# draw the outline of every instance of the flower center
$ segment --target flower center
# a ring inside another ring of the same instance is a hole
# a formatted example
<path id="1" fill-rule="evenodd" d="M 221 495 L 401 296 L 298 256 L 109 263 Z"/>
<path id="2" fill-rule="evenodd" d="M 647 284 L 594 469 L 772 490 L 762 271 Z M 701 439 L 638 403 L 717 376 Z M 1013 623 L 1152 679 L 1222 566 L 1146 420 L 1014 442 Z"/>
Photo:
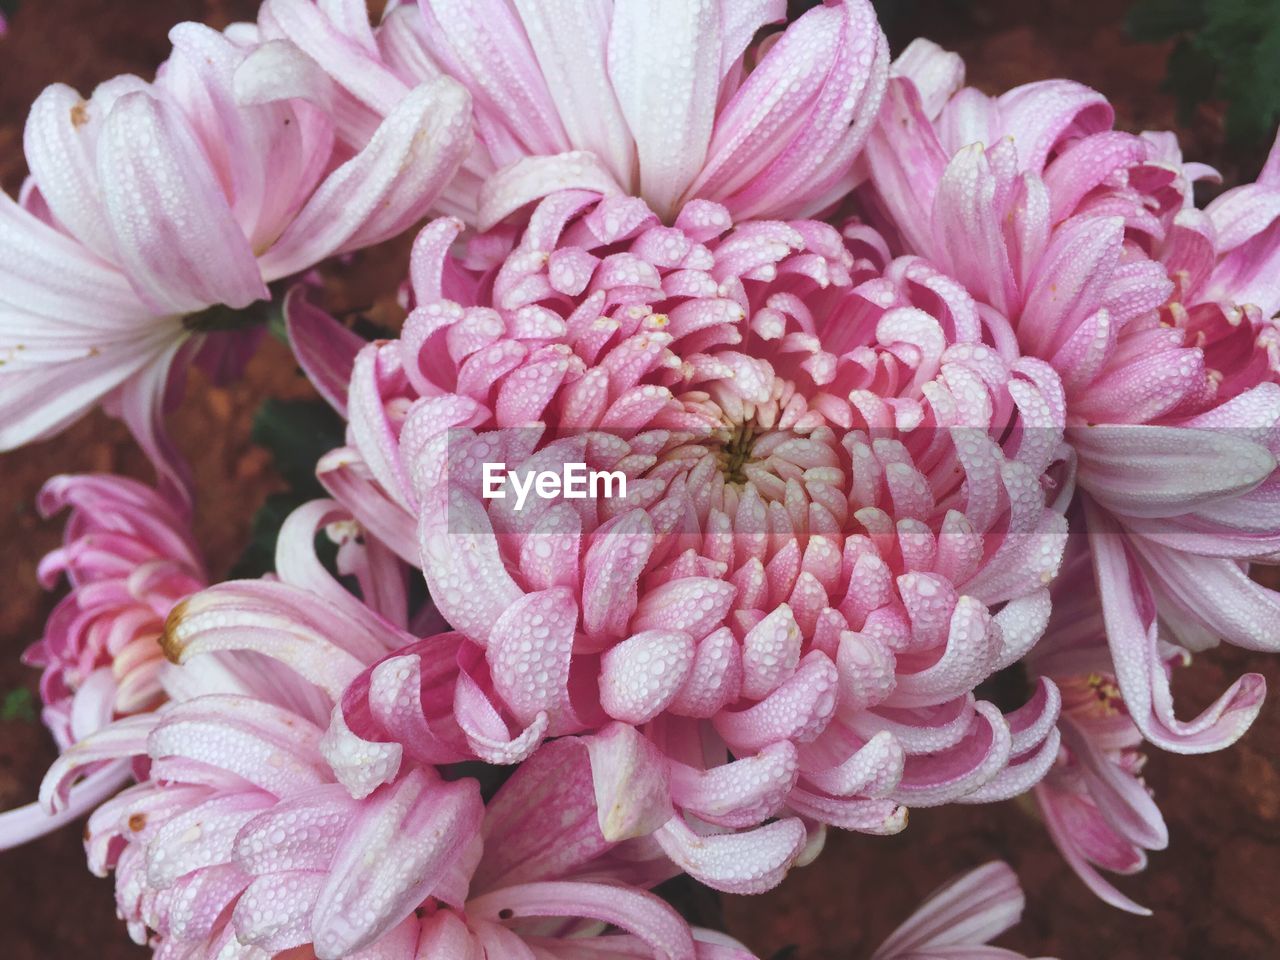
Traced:
<path id="1" fill-rule="evenodd" d="M 729 484 L 745 485 L 748 480 L 744 467 L 752 460 L 752 452 L 759 430 L 753 420 L 737 424 L 730 428 L 729 435 L 722 444 L 717 457 L 722 473 Z"/>

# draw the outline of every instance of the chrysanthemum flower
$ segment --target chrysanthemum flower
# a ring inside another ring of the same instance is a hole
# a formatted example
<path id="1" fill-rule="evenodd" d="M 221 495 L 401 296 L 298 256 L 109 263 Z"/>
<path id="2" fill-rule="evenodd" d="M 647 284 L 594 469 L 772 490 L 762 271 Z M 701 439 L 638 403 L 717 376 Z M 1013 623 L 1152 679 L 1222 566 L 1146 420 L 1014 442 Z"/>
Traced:
<path id="1" fill-rule="evenodd" d="M 207 575 L 185 518 L 174 504 L 150 488 L 126 478 L 106 475 L 56 476 L 42 489 L 37 506 L 47 516 L 71 506 L 62 547 L 46 556 L 40 567 L 41 580 L 51 589 L 64 573 L 72 590 L 51 613 L 43 637 L 26 652 L 25 662 L 43 669 L 41 683 L 42 717 L 62 751 L 117 718 L 151 710 L 164 698 L 159 674 L 165 665 L 159 642 L 166 617 L 177 602 L 206 585 Z M 52 818 L 33 805 L 0 814 L 0 847 L 17 845 L 78 817 L 125 784 L 130 774 L 127 761 L 98 765 L 75 790 L 65 810 Z"/>
<path id="2" fill-rule="evenodd" d="M 471 750 L 493 762 L 518 762 L 545 736 L 593 730 L 611 719 L 643 730 L 648 747 L 619 737 L 654 803 L 642 820 L 605 825 L 618 838 L 653 830 L 678 865 L 722 890 L 767 888 L 806 844 L 800 821 L 782 819 L 744 837 L 697 838 L 690 821 L 738 831 L 782 815 L 878 833 L 901 828 L 904 805 L 998 798 L 1028 789 L 1053 760 L 1057 696 L 1050 683 L 1013 719 L 972 695 L 976 685 L 1032 646 L 1048 618 L 1048 590 L 1066 536 L 1063 518 L 1046 504 L 1060 436 L 1061 388 L 1049 367 L 983 347 L 973 302 L 955 283 L 915 257 L 886 263 L 878 237 L 853 224 L 846 237 L 816 221 L 752 222 L 733 228 L 722 206 L 688 203 L 670 229 L 641 201 L 572 190 L 543 200 L 518 246 L 488 272 L 472 272 L 447 252 L 461 225 L 442 219 L 423 231 L 412 258 L 417 304 L 398 342 L 368 346 L 356 361 L 349 399 L 351 448 L 326 457 L 321 476 L 370 528 L 413 557 L 406 533 L 417 516 L 422 564 L 436 607 L 454 629 L 461 680 L 453 707 Z M 343 708 L 349 730 L 370 741 L 425 744 L 448 671 L 440 654 L 415 650 L 350 689 Z M 579 461 L 628 475 L 627 497 L 578 502 L 542 498 L 525 506 L 481 496 L 481 461 L 503 461 L 512 471 Z M 494 242 L 482 237 L 471 255 L 488 256 Z"/>
<path id="3" fill-rule="evenodd" d="M 1261 676 L 1244 676 L 1196 721 L 1176 719 L 1157 637 L 1158 623 L 1189 650 L 1201 649 L 1223 640 L 1256 650 L 1280 651 L 1280 598 L 1247 578 L 1250 562 L 1272 562 L 1280 546 L 1277 456 L 1280 452 L 1280 333 L 1273 318 L 1280 309 L 1280 153 L 1275 150 L 1257 183 L 1222 195 L 1201 212 L 1193 206 L 1192 182 L 1213 172 L 1182 160 L 1169 134 L 1132 135 L 1112 130 L 1113 111 L 1100 94 L 1067 80 L 1030 84 L 993 99 L 969 88 L 948 96 L 962 75 L 954 60 L 929 44 L 903 57 L 866 153 L 872 186 L 863 198 L 880 211 L 895 245 L 937 260 L 979 300 L 988 339 L 1050 362 L 1062 378 L 1067 400 L 1067 439 L 1073 448 L 1116 673 L 1134 721 L 1147 739 L 1169 750 L 1192 752 L 1221 748 L 1239 736 L 1264 690 Z"/>
<path id="4" fill-rule="evenodd" d="M 203 349 L 204 359 L 231 343 L 221 329 L 243 323 L 236 311 L 271 297 L 266 283 L 296 274 L 331 255 L 370 245 L 399 233 L 420 219 L 468 152 L 471 140 L 467 93 L 448 79 L 438 79 L 408 92 L 355 156 L 334 142 L 334 119 L 292 91 L 265 91 L 276 70 L 254 27 L 242 25 L 227 35 L 188 22 L 171 31 L 174 50 L 153 84 L 128 75 L 103 83 L 87 101 L 66 85 L 51 86 L 35 101 L 25 130 L 25 150 L 31 174 L 19 201 L 0 197 L 0 450 L 53 434 L 101 401 L 123 418 L 156 464 L 163 482 L 182 490 L 183 472 L 160 424 L 173 372 Z"/>
<path id="5" fill-rule="evenodd" d="M 461 176 L 442 197 L 441 209 L 485 230 L 533 200 L 559 189 L 580 188 L 639 196 L 668 223 L 691 198 L 721 202 L 736 219 L 809 216 L 844 196 L 855 183 L 852 165 L 879 108 L 888 69 L 888 50 L 871 4 L 862 0 L 831 2 L 805 13 L 779 34 L 755 43 L 760 28 L 784 19 L 787 5 L 779 0 L 726 3 L 715 0 L 675 0 L 649 5 L 433 0 L 393 7 L 376 30 L 370 28 L 363 3 L 317 4 L 309 0 L 267 0 L 264 18 L 270 36 L 283 35 L 331 76 L 353 139 L 387 113 L 409 88 L 443 73 L 463 84 L 472 94 L 478 145 Z"/>
<path id="6" fill-rule="evenodd" d="M 742 960 L 748 953 L 700 940 L 668 905 L 644 890 L 675 872 L 655 845 L 618 844 L 602 836 L 592 783 L 592 740 L 564 739 L 548 746 L 513 774 L 485 810 L 477 780 L 443 777 L 431 766 L 363 747 L 336 726 L 324 731 L 337 697 L 362 666 L 405 641 L 401 633 L 326 574 L 310 548 L 317 526 L 342 519 L 331 503 L 303 507 L 283 536 L 281 581 L 225 583 L 190 597 L 170 618 L 164 647 L 182 666 L 171 671 L 172 701 L 156 712 L 124 719 L 73 746 L 50 771 L 41 798 L 54 810 L 66 802 L 67 788 L 82 770 L 105 760 L 138 760 L 146 772 L 140 783 L 99 807 L 90 818 L 86 843 L 92 870 L 116 872 L 117 904 L 136 941 L 154 943 L 158 960 L 266 960 L 270 958 L 380 960 L 497 955 L 566 957 L 632 951 L 670 960 Z M 620 796 L 618 810 L 643 799 Z"/>
<path id="7" fill-rule="evenodd" d="M 600 825 L 641 815 L 649 797 L 607 740 L 640 738 L 623 724 L 594 737 L 563 737 L 538 749 L 484 805 L 476 780 L 447 778 L 410 756 L 394 757 L 345 733 L 332 693 L 360 660 L 396 642 L 396 632 L 324 573 L 309 546 L 314 529 L 342 514 L 319 502 L 296 514 L 281 555 L 286 582 L 227 583 L 197 594 L 170 619 L 165 648 L 183 664 L 172 671 L 174 700 L 157 712 L 123 719 L 74 746 L 49 773 L 42 796 L 53 809 L 66 801 L 68 786 L 87 767 L 107 759 L 137 759 L 145 773 L 141 782 L 94 811 L 85 834 L 90 866 L 99 875 L 115 870 L 118 908 L 136 940 L 154 945 L 156 960 L 422 960 L 541 956 L 560 960 L 624 955 L 669 960 L 757 960 L 749 950 L 723 934 L 692 928 L 648 889 L 676 871 L 652 840 L 611 841 Z M 1024 903 L 1016 880 L 1004 864 L 989 864 L 937 892 L 873 954 L 876 960 L 976 949 L 1015 923 Z M 619 790 L 601 793 L 601 758 Z M 323 732 L 324 716 L 332 708 L 335 724 Z M 992 958 L 1016 955 L 989 947 Z"/>
<path id="8" fill-rule="evenodd" d="M 1145 764 L 1142 735 L 1134 723 L 1115 678 L 1100 603 L 1094 588 L 1089 550 L 1082 540 L 1074 544 L 1053 589 L 1054 609 L 1046 635 L 1025 660 L 1030 676 L 1050 676 L 1062 692 L 1062 748 L 1058 761 L 1034 792 L 1048 832 L 1069 864 L 1093 892 L 1110 905 L 1147 916 L 1151 912 L 1117 890 L 1096 868 L 1129 875 L 1145 869 L 1148 851 L 1165 849 L 1169 838 L 1165 822 L 1140 774 Z M 1165 669 L 1171 669 L 1179 659 L 1177 648 L 1165 645 Z M 1258 700 L 1243 720 L 1246 727 L 1262 703 Z"/>

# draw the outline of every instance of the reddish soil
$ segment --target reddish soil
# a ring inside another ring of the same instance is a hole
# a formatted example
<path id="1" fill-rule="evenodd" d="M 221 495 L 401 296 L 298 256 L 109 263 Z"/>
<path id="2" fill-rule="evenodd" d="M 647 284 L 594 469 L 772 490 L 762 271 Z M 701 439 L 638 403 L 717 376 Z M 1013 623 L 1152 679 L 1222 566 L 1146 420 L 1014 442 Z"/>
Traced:
<path id="1" fill-rule="evenodd" d="M 1027 887 L 1028 909 L 1020 928 L 1001 942 L 1030 954 L 1077 960 L 1105 956 L 1113 960 L 1255 958 L 1280 957 L 1280 913 L 1273 904 L 1280 866 L 1280 705 L 1271 701 L 1245 740 L 1230 751 L 1197 759 L 1154 755 L 1147 776 L 1169 821 L 1172 842 L 1143 875 L 1120 882 L 1125 891 L 1155 910 L 1154 919 L 1133 918 L 1102 905 L 1068 872 L 1037 823 L 1015 804 L 914 811 L 908 831 L 892 839 L 833 834 L 822 857 L 764 897 L 725 899 L 727 927 L 765 958 L 792 946 L 791 960 L 853 960 L 868 953 L 930 890 L 956 873 L 997 856 L 1009 860 Z M 1174 127 L 1173 103 L 1159 91 L 1165 50 L 1128 44 L 1119 29 L 1126 3 L 920 0 L 891 29 L 896 49 L 913 34 L 925 34 L 966 55 L 972 83 L 993 90 L 1048 76 L 1070 76 L 1102 89 L 1116 102 L 1121 124 L 1132 129 Z M 239 0 L 26 0 L 0 45 L 0 183 L 12 193 L 24 175 L 20 135 L 26 108 L 44 85 L 61 80 L 87 92 L 100 80 L 122 71 L 149 74 L 166 53 L 165 32 L 178 19 L 202 19 L 217 26 L 252 13 L 254 4 Z M 197 533 L 217 574 L 228 570 L 247 540 L 250 518 L 263 499 L 280 485 L 266 454 L 248 441 L 253 412 L 265 396 L 301 397 L 310 392 L 282 345 L 267 340 L 240 384 L 217 389 L 196 378 L 174 420 L 176 436 L 195 466 L 198 485 Z M 0 458 L 0 577 L 7 591 L 0 609 L 0 694 L 33 684 L 33 673 L 17 664 L 18 653 L 37 635 L 53 601 L 34 582 L 37 559 L 59 541 L 61 522 L 40 520 L 32 504 L 42 481 L 59 472 L 114 471 L 147 478 L 147 467 L 118 423 L 96 414 L 54 440 Z M 110 883 L 88 875 L 75 828 L 0 856 L 0 954 L 10 960 L 122 959 L 142 957 L 114 916 Z M 24 721 L 0 721 L 0 809 L 30 799 L 54 751 L 42 728 Z M 1204 704 L 1241 672 L 1255 669 L 1280 686 L 1280 663 L 1259 655 L 1226 648 L 1206 656 L 1177 680 L 1184 713 Z M 1232 180 L 1256 172 L 1260 156 L 1225 154 L 1217 115 L 1207 109 L 1184 134 L 1188 154 L 1215 164 Z M 361 266 L 391 279 L 404 267 L 402 248 L 363 256 Z M 368 299 L 338 278 L 329 283 L 332 301 L 354 307 Z"/>

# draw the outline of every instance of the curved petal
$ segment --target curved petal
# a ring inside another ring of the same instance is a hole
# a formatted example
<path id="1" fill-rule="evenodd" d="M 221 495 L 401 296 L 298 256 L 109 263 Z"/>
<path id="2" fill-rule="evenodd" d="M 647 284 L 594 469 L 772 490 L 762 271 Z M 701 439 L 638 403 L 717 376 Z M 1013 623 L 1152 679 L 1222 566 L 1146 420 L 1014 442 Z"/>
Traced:
<path id="1" fill-rule="evenodd" d="M 57 813 L 50 813 L 39 803 L 32 803 L 0 813 L 0 850 L 11 849 L 58 829 L 90 812 L 125 786 L 132 777 L 132 763 L 128 760 L 118 760 L 100 767 L 70 788 L 65 803 Z"/>
<path id="2" fill-rule="evenodd" d="M 1067 825 L 1062 818 L 1047 786 L 1042 784 L 1035 787 L 1037 800 L 1051 838 L 1070 866 L 1095 895 L 1113 907 L 1140 916 L 1152 916 L 1152 910 L 1142 906 L 1123 894 L 1104 878 L 1085 857 L 1075 842 Z"/>
<path id="3" fill-rule="evenodd" d="M 1067 435 L 1078 455 L 1077 481 L 1095 501 L 1118 515 L 1148 518 L 1178 516 L 1222 499 L 1240 495 L 1256 487 L 1276 469 L 1276 460 L 1266 447 L 1237 431 L 1132 424 L 1100 425 L 1070 428 Z"/>
<path id="4" fill-rule="evenodd" d="M 329 314 L 308 302 L 305 287 L 298 286 L 290 290 L 284 302 L 284 316 L 290 346 L 308 379 L 324 399 L 345 419 L 347 415 L 347 395 L 356 356 L 365 345 L 365 341 Z"/>
<path id="5" fill-rule="evenodd" d="M 468 780 L 446 783 L 418 768 L 395 783 L 382 788 L 363 804 L 345 833 L 316 900 L 310 928 L 315 951 L 319 960 L 337 960 L 365 947 L 409 915 L 436 886 L 478 828 L 483 810 L 477 782 Z"/>
<path id="6" fill-rule="evenodd" d="M 291 275 L 331 255 L 374 244 L 402 232 L 424 217 L 470 150 L 469 98 L 465 90 L 450 79 L 441 76 L 414 89 L 391 111 L 363 150 L 328 176 L 273 246 L 260 257 L 263 276 L 273 279 Z"/>
<path id="7" fill-rule="evenodd" d="M 1012 870 L 1004 862 L 994 861 L 953 880 L 931 895 L 919 909 L 890 935 L 873 954 L 871 960 L 890 960 L 942 953 L 947 947 L 985 944 L 1017 923 L 1025 905 L 1025 897 Z"/>
<path id="8" fill-rule="evenodd" d="M 98 151 L 98 164 L 105 206 L 118 257 L 138 294 L 160 314 L 186 314 L 220 303 L 237 309 L 270 296 L 250 247 L 208 163 L 176 107 L 138 90 L 118 98 L 104 124 Z"/>
<path id="9" fill-rule="evenodd" d="M 1228 747 L 1246 731 L 1259 712 L 1265 693 L 1265 680 L 1259 673 L 1242 676 L 1195 720 L 1186 723 L 1175 718 L 1169 681 L 1157 644 L 1157 627 L 1154 605 L 1149 586 L 1131 556 L 1122 530 L 1102 509 L 1086 497 L 1085 510 L 1090 533 L 1094 568 L 1115 672 L 1125 703 L 1134 722 L 1145 738 L 1163 749 L 1179 753 L 1204 753 Z"/>
<path id="10" fill-rule="evenodd" d="M 56 218 L 70 233 L 101 257 L 108 260 L 113 259 L 114 243 L 108 225 L 94 158 L 93 146 L 102 128 L 109 104 L 84 100 L 66 84 L 53 84 L 45 89 L 32 105 L 24 129 L 23 148 L 32 177 L 39 185 L 41 194 Z"/>
<path id="11" fill-rule="evenodd" d="M 468 914 L 491 920 L 531 917 L 561 917 L 597 919 L 632 933 L 649 947 L 655 960 L 694 960 L 694 944 L 687 923 L 669 906 L 653 894 L 613 884 L 570 882 L 543 882 L 508 887 L 476 898 L 468 904 Z"/>
<path id="12" fill-rule="evenodd" d="M 694 877 L 714 889 L 737 894 L 761 893 L 777 885 L 804 849 L 807 837 L 803 822 L 797 818 L 783 819 L 748 831 L 698 836 L 678 817 L 667 822 L 655 835 L 662 848 L 675 863 Z"/>
<path id="13" fill-rule="evenodd" d="M 573 189 L 589 190 L 604 195 L 620 194 L 622 190 L 613 175 L 602 165 L 594 154 L 582 151 L 573 151 L 553 155 L 521 158 L 488 178 L 481 189 L 478 202 L 478 229 L 488 230 L 524 206 L 555 192 Z"/>

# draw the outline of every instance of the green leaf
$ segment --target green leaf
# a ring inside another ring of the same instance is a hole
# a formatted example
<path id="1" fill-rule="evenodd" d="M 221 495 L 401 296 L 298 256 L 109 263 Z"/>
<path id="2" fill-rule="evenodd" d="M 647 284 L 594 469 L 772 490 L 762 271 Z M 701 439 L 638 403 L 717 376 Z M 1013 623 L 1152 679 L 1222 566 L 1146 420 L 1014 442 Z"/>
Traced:
<path id="1" fill-rule="evenodd" d="M 268 330 L 272 337 L 285 345 L 289 345 L 288 331 L 283 308 L 272 311 L 268 318 Z"/>
<path id="2" fill-rule="evenodd" d="M 1159 42 L 1176 36 L 1186 31 L 1198 29 L 1204 24 L 1206 0 L 1143 0 L 1131 8 L 1126 18 L 1126 31 L 1137 42 Z"/>
<path id="3" fill-rule="evenodd" d="M 1280 40 L 1280 0 L 1221 0 L 1211 6 L 1211 15 L 1205 29 L 1195 39 L 1196 44 L 1219 63 L 1218 95 L 1227 102 L 1227 130 L 1229 139 L 1236 143 L 1248 143 L 1270 138 L 1280 114 L 1280 56 L 1277 51 Z"/>
<path id="4" fill-rule="evenodd" d="M 252 430 L 253 441 L 270 451 L 276 468 L 288 485 L 288 491 L 270 494 L 253 519 L 250 541 L 231 573 L 234 578 L 253 578 L 274 570 L 276 546 L 281 526 L 291 512 L 310 500 L 325 496 L 325 491 L 314 475 L 315 466 L 320 457 L 343 443 L 344 426 L 340 417 L 322 400 L 285 401 L 269 397 L 258 410 Z M 334 570 L 336 547 L 325 535 L 316 539 L 317 553 L 328 568 Z"/>
<path id="5" fill-rule="evenodd" d="M 24 687 L 13 690 L 5 694 L 0 704 L 0 721 L 17 721 L 33 723 L 37 720 L 37 712 L 33 696 L 30 690 Z"/>
<path id="6" fill-rule="evenodd" d="M 1139 41 L 1150 42 L 1178 39 L 1169 59 L 1165 88 L 1176 96 L 1181 120 L 1189 123 L 1199 105 L 1211 101 L 1225 101 L 1228 140 L 1238 147 L 1267 142 L 1272 137 L 1280 112 L 1280 0 L 1143 0 L 1132 9 L 1127 20 L 1129 34 Z"/>
<path id="7" fill-rule="evenodd" d="M 209 332 L 243 330 L 261 326 L 283 325 L 283 304 L 279 299 L 255 301 L 244 308 L 235 308 L 222 304 L 216 304 L 196 313 L 185 316 L 182 321 L 184 328 L 194 332 Z"/>
<path id="8" fill-rule="evenodd" d="M 1178 102 L 1179 122 L 1185 125 L 1192 121 L 1197 106 L 1206 98 L 1205 91 L 1213 88 L 1216 80 L 1217 69 L 1212 59 L 1198 49 L 1191 41 L 1184 39 L 1175 46 L 1168 60 L 1168 71 L 1163 88 L 1173 94 Z"/>
<path id="9" fill-rule="evenodd" d="M 315 465 L 322 455 L 343 444 L 344 428 L 341 418 L 322 400 L 287 401 L 268 397 L 256 415 L 251 434 L 253 441 L 271 451 L 276 468 L 295 493 L 308 499 L 324 495 L 323 489 L 315 477 Z"/>

